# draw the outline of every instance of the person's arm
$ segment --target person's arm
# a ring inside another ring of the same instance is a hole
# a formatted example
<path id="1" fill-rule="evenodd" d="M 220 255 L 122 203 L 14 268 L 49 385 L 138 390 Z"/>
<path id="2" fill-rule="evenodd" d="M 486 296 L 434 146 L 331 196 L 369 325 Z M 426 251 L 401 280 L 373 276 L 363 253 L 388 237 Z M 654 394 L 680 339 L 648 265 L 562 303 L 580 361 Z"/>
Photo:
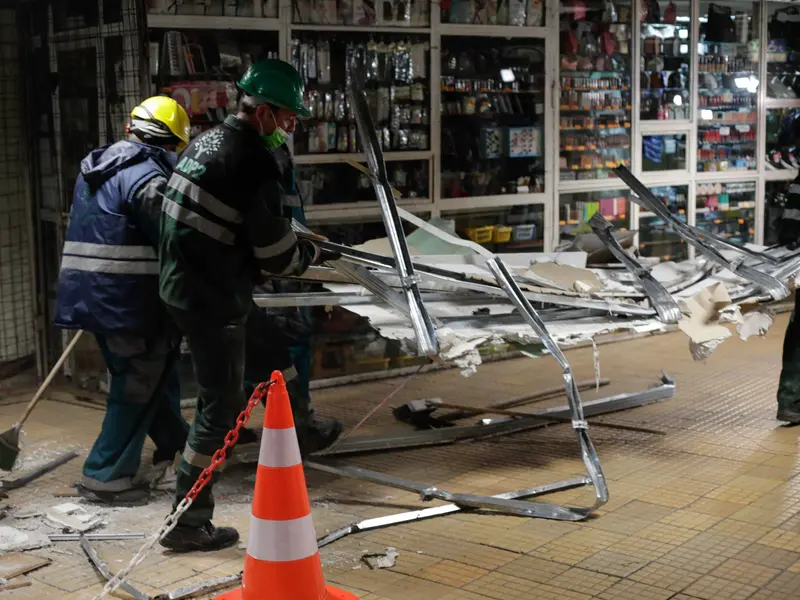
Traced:
<path id="1" fill-rule="evenodd" d="M 779 244 L 792 248 L 796 247 L 800 242 L 800 177 L 798 177 L 790 186 L 786 204 L 783 211 L 779 225 Z"/>
<path id="2" fill-rule="evenodd" d="M 133 220 L 154 248 L 159 249 L 160 228 L 163 194 L 167 184 L 167 179 L 160 175 L 156 175 L 139 188 L 134 195 L 131 203 L 131 207 Z"/>
<path id="3" fill-rule="evenodd" d="M 283 190 L 276 180 L 267 180 L 262 186 L 249 204 L 244 216 L 244 221 L 247 237 L 258 265 L 261 269 L 270 273 L 284 275 L 301 275 L 319 256 L 319 251 L 314 244 L 306 240 L 298 240 L 289 220 L 275 215 L 270 209 L 270 206 L 280 207 Z"/>

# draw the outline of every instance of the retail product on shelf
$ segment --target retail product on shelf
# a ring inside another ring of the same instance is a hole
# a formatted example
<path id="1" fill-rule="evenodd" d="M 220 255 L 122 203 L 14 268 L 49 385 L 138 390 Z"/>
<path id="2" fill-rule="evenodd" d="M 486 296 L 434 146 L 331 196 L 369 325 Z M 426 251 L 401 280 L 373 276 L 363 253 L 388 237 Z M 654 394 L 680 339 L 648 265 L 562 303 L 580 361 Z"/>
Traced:
<path id="1" fill-rule="evenodd" d="M 640 84 L 641 96 L 640 117 L 644 120 L 686 120 L 690 118 L 690 96 L 689 92 L 690 70 L 690 25 L 688 17 L 688 3 L 685 9 L 686 13 L 678 23 L 678 8 L 673 0 L 660 3 L 656 0 L 646 0 L 643 5 L 641 28 Z"/>
<path id="2" fill-rule="evenodd" d="M 757 169 L 756 152 L 757 103 L 759 43 L 756 28 L 751 26 L 751 16 L 726 6 L 709 4 L 707 22 L 701 25 L 701 40 L 698 46 L 698 100 L 699 104 L 697 170 L 704 172 L 752 170 Z"/>
<path id="3" fill-rule="evenodd" d="M 424 27 L 430 24 L 430 0 L 292 0 L 292 22 L 298 24 L 342 25 L 399 27 L 408 26 Z"/>
<path id="4" fill-rule="evenodd" d="M 792 129 L 792 122 L 800 113 L 800 108 L 794 109 L 770 109 L 766 111 L 766 149 L 767 153 L 765 165 L 767 170 L 800 169 L 800 149 L 797 145 L 797 141 L 794 137 Z"/>
<path id="5" fill-rule="evenodd" d="M 441 70 L 441 143 L 442 161 L 441 194 L 446 198 L 522 193 L 541 193 L 544 189 L 544 65 L 543 44 L 538 41 L 500 40 L 484 38 L 448 37 L 442 39 Z"/>
<path id="6" fill-rule="evenodd" d="M 631 90 L 630 63 L 630 5 L 609 1 L 587 2 L 583 0 L 570 0 L 561 3 L 560 40 L 560 157 L 559 168 L 561 181 L 603 179 L 613 176 L 610 170 L 620 165 L 630 165 Z"/>
<path id="7" fill-rule="evenodd" d="M 751 182 L 719 183 L 705 183 L 697 184 L 696 193 L 696 218 L 697 228 L 703 231 L 707 231 L 739 243 L 752 242 L 755 234 L 755 205 L 756 181 Z"/>
<path id="8" fill-rule="evenodd" d="M 642 170 L 646 172 L 657 171 L 686 170 L 687 166 L 686 158 L 687 150 L 686 134 L 656 134 L 656 135 L 642 135 Z"/>
<path id="9" fill-rule="evenodd" d="M 250 64 L 259 60 L 278 57 L 277 46 L 277 35 L 273 35 L 271 47 L 265 47 L 262 35 L 245 32 L 235 41 L 229 37 L 212 32 L 151 30 L 151 71 L 157 91 L 169 95 L 185 108 L 191 119 L 193 136 L 224 120 L 226 115 L 235 109 L 237 94 L 235 82 Z"/>
<path id="10" fill-rule="evenodd" d="M 278 0 L 147 0 L 148 11 L 152 14 L 173 14 L 193 16 L 207 16 L 244 17 L 261 17 L 278 18 Z"/>
<path id="11" fill-rule="evenodd" d="M 774 3 L 769 3 L 770 16 L 768 20 L 767 74 L 767 97 L 784 100 L 794 100 L 800 98 L 800 33 L 800 9 L 796 6 Z"/>
<path id="12" fill-rule="evenodd" d="M 311 35 L 292 40 L 291 61 L 301 74 L 306 84 L 306 100 L 313 116 L 295 135 L 295 150 L 296 154 L 333 152 L 352 153 L 361 151 L 355 121 L 347 100 L 346 88 L 351 76 L 350 70 L 355 62 L 363 68 L 366 78 L 368 101 L 379 139 L 384 149 L 393 151 L 424 150 L 429 149 L 429 125 L 428 42 L 402 39 L 360 37 L 365 41 L 356 41 L 351 34 L 344 36 L 326 36 L 323 40 Z"/>
<path id="13" fill-rule="evenodd" d="M 306 208 L 313 206 L 359 202 L 370 202 L 377 206 L 373 185 L 369 176 L 347 164 L 331 164 L 327 165 L 301 165 L 297 167 L 297 185 Z M 405 199 L 424 198 L 428 196 L 429 162 L 425 161 L 399 161 L 387 163 L 387 170 L 391 185 L 400 192 Z"/>
<path id="14" fill-rule="evenodd" d="M 544 0 L 441 0 L 440 5 L 442 23 L 475 25 L 544 26 Z"/>
<path id="15" fill-rule="evenodd" d="M 462 237 L 483 245 L 495 252 L 531 252 L 543 248 L 542 229 L 544 213 L 542 204 L 507 208 L 491 208 L 459 213 L 447 217 L 454 219 L 457 233 Z"/>

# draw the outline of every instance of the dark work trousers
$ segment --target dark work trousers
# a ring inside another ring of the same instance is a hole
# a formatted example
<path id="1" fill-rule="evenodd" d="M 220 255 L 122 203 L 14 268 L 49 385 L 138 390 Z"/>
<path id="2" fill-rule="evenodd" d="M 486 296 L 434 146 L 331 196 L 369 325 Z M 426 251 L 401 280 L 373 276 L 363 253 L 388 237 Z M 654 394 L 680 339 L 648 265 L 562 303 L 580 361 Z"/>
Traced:
<path id="1" fill-rule="evenodd" d="M 800 416 L 800 322 L 797 321 L 800 317 L 800 293 L 797 293 L 795 301 L 795 305 L 785 334 L 782 358 L 782 370 L 780 376 L 777 397 L 779 411 L 785 411 Z"/>
<path id="2" fill-rule="evenodd" d="M 291 402 L 295 423 L 302 426 L 309 423 L 311 413 L 310 396 L 305 392 L 290 350 L 292 339 L 284 329 L 293 325 L 277 318 L 275 314 L 254 306 L 250 312 L 246 326 L 245 394 L 248 399 L 259 383 L 269 380 L 273 371 L 282 371 Z"/>
<path id="3" fill-rule="evenodd" d="M 188 341 L 198 388 L 198 397 L 194 420 L 189 431 L 188 440 L 178 469 L 175 506 L 185 497 L 203 470 L 210 465 L 213 454 L 224 445 L 225 436 L 235 425 L 237 417 L 245 406 L 243 387 L 245 356 L 245 321 L 217 324 L 203 316 L 172 309 L 175 321 Z M 203 525 L 212 519 L 214 508 L 212 485 L 221 468 L 217 468 L 215 476 L 205 487 L 180 519 L 181 524 L 194 527 Z"/>
<path id="4" fill-rule="evenodd" d="M 140 463 L 145 438 L 149 435 L 156 445 L 156 457 L 168 461 L 184 448 L 190 426 L 180 412 L 180 383 L 179 378 L 180 334 L 173 330 L 166 330 L 151 339 L 130 335 L 95 335 L 111 376 L 106 412 L 100 433 L 84 464 L 81 485 L 95 491 L 119 492 L 132 488 Z"/>

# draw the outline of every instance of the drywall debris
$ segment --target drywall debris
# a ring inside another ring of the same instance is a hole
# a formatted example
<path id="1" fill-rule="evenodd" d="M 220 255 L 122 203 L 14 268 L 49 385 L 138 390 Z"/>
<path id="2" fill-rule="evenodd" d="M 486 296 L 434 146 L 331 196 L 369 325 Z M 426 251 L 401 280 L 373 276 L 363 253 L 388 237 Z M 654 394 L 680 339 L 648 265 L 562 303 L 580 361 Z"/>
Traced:
<path id="1" fill-rule="evenodd" d="M 73 531 L 84 533 L 93 529 L 100 525 L 102 521 L 99 516 L 88 512 L 85 508 L 73 503 L 65 503 L 51 508 L 46 511 L 46 516 L 49 521 Z"/>
<path id="2" fill-rule="evenodd" d="M 602 291 L 604 288 L 604 284 L 596 274 L 590 270 L 552 262 L 538 262 L 530 265 L 528 272 L 532 274 L 534 279 L 538 278 L 546 280 L 555 284 L 560 288 L 585 293 Z"/>
<path id="3" fill-rule="evenodd" d="M 677 326 L 690 338 L 690 351 L 694 360 L 703 360 L 711 355 L 716 347 L 725 339 L 731 335 L 730 331 L 718 322 L 720 311 L 732 302 L 723 283 L 717 283 L 702 290 L 695 295 L 683 301 L 684 307 L 689 314 L 681 319 Z"/>
<path id="4" fill-rule="evenodd" d="M 366 554 L 362 556 L 362 561 L 371 569 L 381 569 L 394 567 L 399 553 L 395 548 L 389 546 L 384 553 L 372 554 Z"/>
<path id="5" fill-rule="evenodd" d="M 0 552 L 23 551 L 41 548 L 52 544 L 47 536 L 38 532 L 24 531 L 8 526 L 0 526 Z"/>
<path id="6" fill-rule="evenodd" d="M 740 313 L 736 329 L 741 339 L 746 341 L 750 336 L 761 336 L 765 335 L 774 322 L 771 312 L 766 308 L 759 308 L 741 313 Z"/>

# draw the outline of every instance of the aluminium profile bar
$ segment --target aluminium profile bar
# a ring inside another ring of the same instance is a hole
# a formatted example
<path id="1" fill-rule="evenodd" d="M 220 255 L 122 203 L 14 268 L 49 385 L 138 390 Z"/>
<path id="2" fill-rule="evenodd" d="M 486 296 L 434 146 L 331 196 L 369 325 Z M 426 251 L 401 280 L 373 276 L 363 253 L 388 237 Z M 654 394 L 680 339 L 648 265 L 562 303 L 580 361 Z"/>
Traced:
<path id="1" fill-rule="evenodd" d="M 787 286 L 772 276 L 739 262 L 732 262 L 727 259 L 711 244 L 702 239 L 704 234 L 677 219 L 662 202 L 657 199 L 647 187 L 643 184 L 623 165 L 614 169 L 614 173 L 630 188 L 633 193 L 631 199 L 636 203 L 659 216 L 671 225 L 677 233 L 700 252 L 709 258 L 742 278 L 750 281 L 765 291 L 775 300 L 780 300 L 788 296 L 790 292 Z"/>
<path id="2" fill-rule="evenodd" d="M 595 501 L 592 507 L 583 510 L 593 511 L 608 502 L 608 489 L 596 451 L 588 434 L 588 425 L 585 418 L 579 392 L 568 361 L 558 345 L 548 332 L 546 326 L 522 292 L 505 265 L 497 256 L 486 263 L 500 285 L 532 328 L 541 341 L 561 367 L 573 429 L 576 435 L 583 461 L 595 490 Z"/>
<path id="3" fill-rule="evenodd" d="M 635 316 L 650 317 L 656 314 L 654 309 L 636 304 L 561 295 L 524 291 L 523 294 L 532 302 L 601 311 L 607 313 Z M 504 299 L 508 297 L 498 285 L 474 280 L 459 273 L 430 265 L 415 263 L 416 271 L 419 275 L 432 281 L 443 282 L 457 287 L 487 294 Z M 327 241 L 318 241 L 317 244 L 322 248 L 341 254 L 344 260 L 336 261 L 340 264 L 345 261 L 353 261 L 366 266 L 386 271 L 396 268 L 392 258 L 359 250 Z"/>
<path id="4" fill-rule="evenodd" d="M 419 280 L 414 268 L 403 231 L 402 221 L 399 217 L 382 152 L 369 111 L 363 79 L 362 66 L 355 59 L 351 63 L 351 78 L 347 93 L 356 122 L 358 132 L 369 168 L 372 173 L 372 182 L 379 204 L 388 239 L 395 259 L 397 273 L 400 278 L 411 321 L 417 340 L 418 355 L 432 357 L 438 355 L 438 341 L 434 324 L 422 300 L 418 284 Z"/>
<path id="5" fill-rule="evenodd" d="M 371 482 L 376 484 L 419 493 L 422 501 L 441 500 L 455 504 L 463 508 L 484 509 L 500 513 L 524 517 L 531 517 L 567 521 L 580 521 L 588 517 L 594 509 L 566 507 L 552 504 L 493 497 L 478 496 L 471 494 L 456 493 L 382 473 L 349 465 L 337 465 L 307 461 L 303 464 L 310 468 L 331 474 Z"/>
<path id="6" fill-rule="evenodd" d="M 415 522 L 458 512 L 462 510 L 460 506 L 451 503 L 425 509 L 411 511 L 364 520 L 351 524 L 330 533 L 316 542 L 319 549 L 342 538 L 352 534 L 388 527 L 404 523 Z M 532 497 L 579 488 L 591 483 L 589 477 L 582 477 L 511 492 L 507 492 L 493 496 L 491 498 L 511 500 L 521 500 Z"/>
<path id="7" fill-rule="evenodd" d="M 589 221 L 589 225 L 603 244 L 624 266 L 641 285 L 662 322 L 669 324 L 677 323 L 682 317 L 681 309 L 670 293 L 652 276 L 650 272 L 624 250 L 612 234 L 614 226 L 607 221 L 600 212 L 596 212 Z"/>
<path id="8" fill-rule="evenodd" d="M 450 444 L 466 440 L 487 439 L 554 425 L 552 420 L 546 420 L 541 417 L 556 417 L 565 418 L 571 415 L 570 405 L 564 405 L 532 412 L 531 417 L 484 419 L 481 424 L 412 432 L 379 437 L 371 436 L 363 436 L 348 440 L 330 450 L 324 450 L 313 455 L 323 457 L 397 450 Z M 583 403 L 584 415 L 589 418 L 662 401 L 674 397 L 676 386 L 674 380 L 668 375 L 662 372 L 660 385 L 643 391 L 624 393 Z"/>
<path id="9" fill-rule="evenodd" d="M 96 569 L 103 577 L 107 581 L 111 581 L 114 577 L 109 568 L 106 562 L 102 560 L 85 536 L 81 536 L 80 541 L 80 545 L 91 562 Z M 128 582 L 124 582 L 118 587 L 130 595 L 135 600 L 152 600 L 150 596 L 137 588 Z"/>

